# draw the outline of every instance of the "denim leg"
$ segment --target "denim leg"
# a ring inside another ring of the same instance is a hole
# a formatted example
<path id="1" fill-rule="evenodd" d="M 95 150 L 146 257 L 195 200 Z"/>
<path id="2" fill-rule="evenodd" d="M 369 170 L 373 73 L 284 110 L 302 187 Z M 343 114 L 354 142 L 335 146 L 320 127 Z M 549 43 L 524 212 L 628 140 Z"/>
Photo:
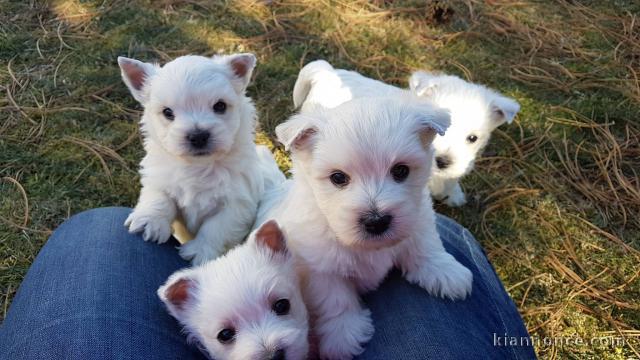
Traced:
<path id="1" fill-rule="evenodd" d="M 138 236 L 128 234 L 122 223 L 130 210 L 123 208 L 107 208 L 88 211 L 74 216 L 58 228 L 41 251 L 20 288 L 0 330 L 0 356 L 9 359 L 204 359 L 197 349 L 186 344 L 177 324 L 166 312 L 154 292 L 173 271 L 188 265 L 177 256 L 174 242 L 162 245 L 146 243 Z M 378 290 L 364 297 L 372 312 L 377 331 L 361 359 L 530 359 L 536 357 L 530 347 L 504 345 L 504 338 L 495 340 L 501 336 L 527 337 L 527 332 L 515 307 L 478 244 L 468 231 L 450 219 L 440 216 L 437 224 L 446 249 L 474 272 L 473 296 L 464 301 L 455 303 L 429 296 L 421 289 L 405 282 L 397 272 L 391 274 Z"/>
<path id="2" fill-rule="evenodd" d="M 59 227 L 41 250 L 20 287 L 0 331 L 0 358 L 13 359 L 205 359 L 197 349 L 187 344 L 176 321 L 168 315 L 156 294 L 157 289 L 175 270 L 189 265 L 178 256 L 175 239 L 163 245 L 144 242 L 140 236 L 129 234 L 122 223 L 131 210 L 126 208 L 104 208 L 87 211 L 73 216 Z"/>
<path id="3" fill-rule="evenodd" d="M 515 305 L 506 292 L 480 245 L 467 230 L 449 218 L 439 215 L 437 221 L 438 230 L 447 251 L 473 272 L 474 279 L 471 297 L 463 301 L 454 302 L 430 296 L 424 290 L 405 281 L 397 270 L 392 272 L 379 289 L 365 296 L 364 301 L 371 310 L 375 328 L 373 339 L 367 344 L 365 352 L 358 358 L 367 360 L 380 359 L 439 359 L 536 359 L 532 346 L 526 346 L 528 334 Z M 506 346 L 505 335 L 523 340 L 524 346 Z"/>

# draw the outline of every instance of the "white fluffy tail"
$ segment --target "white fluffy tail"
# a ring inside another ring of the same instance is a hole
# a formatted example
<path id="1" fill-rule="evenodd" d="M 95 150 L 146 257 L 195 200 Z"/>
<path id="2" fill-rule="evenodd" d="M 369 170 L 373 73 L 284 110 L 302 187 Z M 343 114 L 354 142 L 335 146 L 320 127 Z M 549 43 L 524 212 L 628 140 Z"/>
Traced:
<path id="1" fill-rule="evenodd" d="M 287 180 L 285 176 L 280 170 L 271 152 L 266 146 L 260 145 L 256 145 L 256 149 L 258 156 L 260 169 L 263 174 L 264 184 L 264 192 L 261 197 L 259 204 L 255 222 L 254 221 L 253 230 L 270 218 L 272 218 L 271 211 L 278 206 L 288 191 L 290 180 Z"/>
<path id="2" fill-rule="evenodd" d="M 331 64 L 324 60 L 317 60 L 309 63 L 303 67 L 300 71 L 293 90 L 293 98 L 294 106 L 296 109 L 301 107 L 308 95 L 315 77 L 319 73 L 323 71 L 327 71 L 333 72 L 335 71 Z"/>
<path id="3" fill-rule="evenodd" d="M 278 186 L 286 180 L 286 178 L 279 168 L 270 150 L 266 146 L 260 145 L 256 145 L 256 150 L 258 155 L 260 168 L 263 175 L 264 181 L 264 190 L 268 191 Z"/>

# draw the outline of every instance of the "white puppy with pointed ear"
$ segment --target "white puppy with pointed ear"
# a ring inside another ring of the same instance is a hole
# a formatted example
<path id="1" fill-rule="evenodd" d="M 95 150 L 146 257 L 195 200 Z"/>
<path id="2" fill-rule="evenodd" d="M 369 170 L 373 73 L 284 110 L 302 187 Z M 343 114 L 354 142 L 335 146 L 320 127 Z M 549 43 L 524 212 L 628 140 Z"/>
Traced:
<path id="1" fill-rule="evenodd" d="M 361 98 L 346 102 L 332 109 L 321 107 L 309 107 L 276 128 L 278 139 L 290 150 L 293 163 L 293 180 L 272 196 L 281 196 L 280 200 L 267 199 L 263 204 L 276 204 L 264 216 L 275 219 L 287 230 L 289 247 L 304 270 L 307 280 L 303 290 L 308 309 L 315 320 L 314 329 L 321 359 L 347 359 L 359 354 L 374 332 L 370 313 L 360 304 L 359 293 L 375 289 L 394 265 L 400 267 L 409 281 L 423 287 L 431 294 L 452 299 L 463 299 L 470 293 L 472 286 L 472 273 L 446 252 L 437 231 L 431 199 L 425 187 L 429 177 L 433 155 L 431 144 L 436 134 L 443 134 L 449 125 L 448 112 L 412 100 L 398 98 Z"/>
<path id="2" fill-rule="evenodd" d="M 271 220 L 261 225 L 249 238 L 247 243 L 232 249 L 225 255 L 202 266 L 181 270 L 172 275 L 163 286 L 158 289 L 158 295 L 169 311 L 184 327 L 190 341 L 196 343 L 214 359 L 301 360 L 306 358 L 308 351 L 308 319 L 293 258 L 287 249 L 283 233 L 275 221 Z"/>
<path id="3" fill-rule="evenodd" d="M 410 79 L 410 90 L 400 89 L 382 82 L 365 77 L 354 71 L 335 69 L 323 59 L 308 64 L 301 70 L 294 88 L 294 103 L 296 107 L 319 105 L 333 107 L 354 98 L 378 96 L 399 96 L 411 92 L 441 108 L 449 110 L 451 117 L 451 125 L 445 134 L 437 136 L 433 143 L 435 150 L 436 163 L 433 168 L 433 174 L 428 185 L 434 198 L 442 200 L 450 206 L 460 206 L 466 202 L 465 195 L 460 186 L 459 180 L 473 169 L 475 159 L 488 142 L 492 131 L 502 124 L 512 122 L 520 107 L 516 101 L 481 85 L 471 83 L 450 75 L 438 75 L 420 71 L 413 74 Z"/>
<path id="4" fill-rule="evenodd" d="M 467 174 L 473 169 L 475 160 L 489 141 L 491 133 L 499 126 L 506 122 L 510 125 L 521 106 L 514 100 L 504 96 L 484 86 L 467 82 L 456 76 L 429 73 L 420 71 L 412 74 L 410 81 L 410 88 L 416 95 L 429 99 L 441 107 L 450 110 L 451 116 L 451 126 L 445 135 L 435 140 L 433 144 L 436 156 L 436 164 L 429 186 L 434 197 L 451 206 L 459 206 L 466 203 L 466 198 L 459 183 L 460 178 Z"/>
<path id="5" fill-rule="evenodd" d="M 170 237 L 174 220 L 194 238 L 180 247 L 180 255 L 196 264 L 201 264 L 220 255 L 228 245 L 237 244 L 247 236 L 254 221 L 258 203 L 263 191 L 265 180 L 261 171 L 260 159 L 253 141 L 256 116 L 254 105 L 245 94 L 256 60 L 254 54 L 236 54 L 211 58 L 199 56 L 182 56 L 166 64 L 162 67 L 123 57 L 118 58 L 123 80 L 133 95 L 144 107 L 141 125 L 146 153 L 140 169 L 142 187 L 138 203 L 125 223 L 130 232 L 142 232 L 143 239 L 163 243 Z"/>

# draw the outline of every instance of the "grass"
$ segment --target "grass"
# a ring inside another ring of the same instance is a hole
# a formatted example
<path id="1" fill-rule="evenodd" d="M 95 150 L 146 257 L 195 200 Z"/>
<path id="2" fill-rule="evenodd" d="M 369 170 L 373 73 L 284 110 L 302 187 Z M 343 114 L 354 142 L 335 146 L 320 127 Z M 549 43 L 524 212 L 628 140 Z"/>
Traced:
<path id="1" fill-rule="evenodd" d="M 274 127 L 292 113 L 290 94 L 300 66 L 317 57 L 403 87 L 411 71 L 422 68 L 446 71 L 488 85 L 516 98 L 523 105 L 515 123 L 498 129 L 474 173 L 462 181 L 471 202 L 461 209 L 436 208 L 469 228 L 479 239 L 520 311 L 530 332 L 537 337 L 577 336 L 587 339 L 611 336 L 623 338 L 625 343 L 584 345 L 537 344 L 536 351 L 541 358 L 608 359 L 640 358 L 640 121 L 640 31 L 637 24 L 640 5 L 633 1 L 429 1 L 316 1 L 306 0 L 209 2 L 202 0 L 124 1 L 57 0 L 49 2 L 0 0 L 0 173 L 0 317 L 3 317 L 28 267 L 52 230 L 73 213 L 100 206 L 134 205 L 139 188 L 136 168 L 142 154 L 137 122 L 141 111 L 121 82 L 115 60 L 118 54 L 163 62 L 182 54 L 253 51 L 260 59 L 250 91 L 260 112 L 260 142 L 272 142 Z M 275 148 L 283 169 L 289 165 L 284 152 Z"/>

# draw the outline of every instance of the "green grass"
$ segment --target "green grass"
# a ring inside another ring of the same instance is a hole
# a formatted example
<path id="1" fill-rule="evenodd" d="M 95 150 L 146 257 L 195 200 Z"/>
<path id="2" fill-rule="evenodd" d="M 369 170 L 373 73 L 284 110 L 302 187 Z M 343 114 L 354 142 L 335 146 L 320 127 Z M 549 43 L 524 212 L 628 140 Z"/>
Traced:
<path id="1" fill-rule="evenodd" d="M 49 3 L 0 0 L 0 141 L 0 294 L 3 317 L 21 280 L 49 233 L 70 215 L 86 209 L 112 205 L 134 206 L 139 188 L 136 169 L 143 152 L 137 131 L 140 109 L 121 82 L 115 59 L 119 54 L 162 63 L 182 54 L 253 51 L 260 60 L 249 92 L 260 110 L 260 142 L 272 142 L 274 127 L 292 113 L 290 94 L 299 68 L 317 57 L 403 87 L 411 70 L 423 68 L 453 73 L 488 85 L 516 98 L 523 106 L 514 125 L 499 128 L 473 174 L 462 181 L 471 202 L 461 209 L 436 208 L 469 228 L 480 240 L 533 335 L 538 337 L 579 336 L 587 339 L 610 335 L 624 337 L 627 344 L 610 347 L 585 345 L 537 346 L 541 358 L 610 359 L 640 358 L 640 217 L 640 125 L 637 118 L 640 111 L 640 36 L 633 15 L 640 12 L 638 2 L 482 1 L 391 2 L 286 0 L 270 2 L 148 1 L 53 1 Z M 275 152 L 284 169 L 289 164 L 280 147 Z"/>

